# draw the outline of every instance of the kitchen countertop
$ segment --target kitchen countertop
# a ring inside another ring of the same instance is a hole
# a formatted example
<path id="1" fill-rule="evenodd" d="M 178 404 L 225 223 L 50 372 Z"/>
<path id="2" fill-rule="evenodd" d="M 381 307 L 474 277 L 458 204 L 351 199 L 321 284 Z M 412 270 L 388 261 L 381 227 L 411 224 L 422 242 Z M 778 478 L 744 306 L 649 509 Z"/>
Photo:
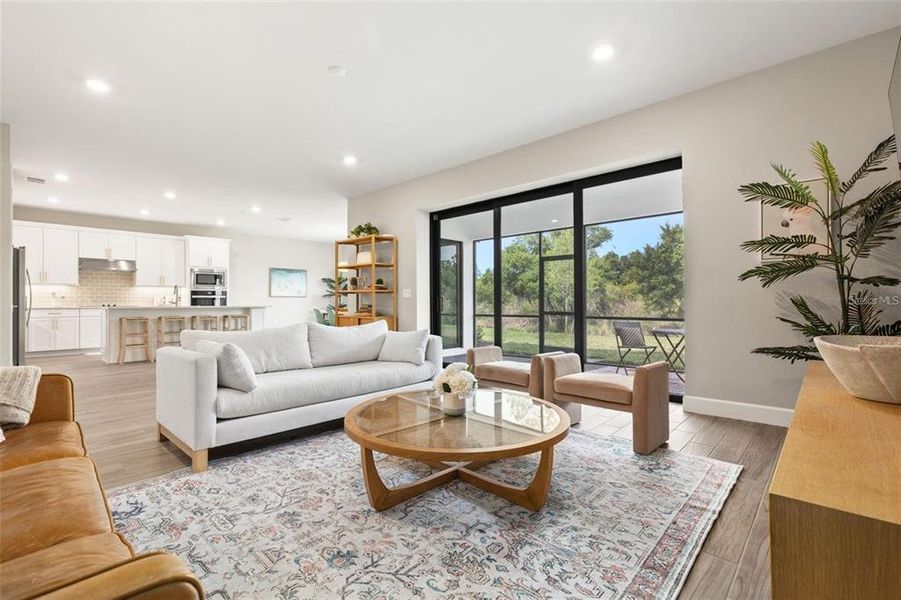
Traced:
<path id="1" fill-rule="evenodd" d="M 237 309 L 257 309 L 268 308 L 270 305 L 239 305 L 217 306 L 191 306 L 185 305 L 179 306 L 169 305 L 111 306 L 101 306 L 94 305 L 90 306 L 33 306 L 32 310 L 67 310 L 82 309 L 133 310 L 195 310 L 207 310 L 214 309 L 218 310 Z"/>

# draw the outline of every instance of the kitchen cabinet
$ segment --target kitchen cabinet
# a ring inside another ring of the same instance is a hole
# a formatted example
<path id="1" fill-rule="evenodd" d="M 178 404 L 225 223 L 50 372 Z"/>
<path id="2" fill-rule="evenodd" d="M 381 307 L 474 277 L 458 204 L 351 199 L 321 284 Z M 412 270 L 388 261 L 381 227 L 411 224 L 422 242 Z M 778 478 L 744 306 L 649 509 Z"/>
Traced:
<path id="1" fill-rule="evenodd" d="M 230 239 L 197 237 L 189 236 L 187 240 L 188 267 L 211 268 L 220 268 L 227 269 L 229 266 L 230 258 L 229 254 L 230 248 Z"/>
<path id="2" fill-rule="evenodd" d="M 78 285 L 78 234 L 75 230 L 69 229 L 15 224 L 13 228 L 13 245 L 26 247 L 26 264 L 32 284 Z"/>
<path id="3" fill-rule="evenodd" d="M 102 310 L 91 309 L 89 310 L 79 310 L 79 347 L 83 349 L 98 348 L 102 346 Z"/>
<path id="4" fill-rule="evenodd" d="M 136 245 L 136 271 L 135 284 L 139 286 L 174 286 L 185 287 L 185 242 L 181 240 L 160 238 L 138 237 Z"/>
<path id="5" fill-rule="evenodd" d="M 34 309 L 28 324 L 26 351 L 31 352 L 74 349 L 80 348 L 79 321 L 79 311 L 75 309 L 68 309 L 50 310 Z"/>
<path id="6" fill-rule="evenodd" d="M 84 258 L 128 260 L 136 260 L 136 241 L 135 236 L 131 235 L 101 232 L 81 231 L 78 235 L 78 257 Z"/>

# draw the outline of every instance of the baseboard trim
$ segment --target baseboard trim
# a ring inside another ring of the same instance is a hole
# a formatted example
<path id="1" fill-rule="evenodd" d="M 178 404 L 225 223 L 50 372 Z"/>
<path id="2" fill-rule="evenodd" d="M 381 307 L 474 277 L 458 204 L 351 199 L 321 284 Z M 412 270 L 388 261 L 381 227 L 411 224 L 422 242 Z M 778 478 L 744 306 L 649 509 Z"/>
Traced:
<path id="1" fill-rule="evenodd" d="M 789 426 L 793 413 L 793 409 L 780 408 L 697 396 L 685 395 L 683 401 L 683 405 L 685 412 L 735 419 L 785 427 Z"/>

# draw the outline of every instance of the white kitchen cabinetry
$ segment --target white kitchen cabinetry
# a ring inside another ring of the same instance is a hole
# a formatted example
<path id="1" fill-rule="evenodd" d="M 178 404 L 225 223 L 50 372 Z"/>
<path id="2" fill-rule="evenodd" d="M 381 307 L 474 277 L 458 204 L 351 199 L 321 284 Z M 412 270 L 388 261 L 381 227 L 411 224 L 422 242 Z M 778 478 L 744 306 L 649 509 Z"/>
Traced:
<path id="1" fill-rule="evenodd" d="M 136 247 L 136 273 L 135 284 L 139 286 L 185 286 L 185 242 L 181 240 L 171 239 L 138 237 Z"/>
<path id="2" fill-rule="evenodd" d="M 48 310 L 34 309 L 30 318 L 27 330 L 27 342 L 26 351 L 31 352 L 76 349 L 80 347 L 79 322 L 79 311 L 75 309 Z"/>
<path id="3" fill-rule="evenodd" d="M 26 264 L 32 284 L 78 285 L 78 235 L 75 230 L 58 228 L 20 225 L 16 224 L 13 228 L 13 246 L 26 246 Z"/>
<path id="4" fill-rule="evenodd" d="M 102 311 L 97 309 L 84 309 L 79 311 L 79 347 L 84 349 L 101 347 L 102 343 Z"/>
<path id="5" fill-rule="evenodd" d="M 78 235 L 78 257 L 83 258 L 130 260 L 136 260 L 136 241 L 135 236 L 122 234 L 86 231 L 80 231 Z"/>
<path id="6" fill-rule="evenodd" d="M 227 269 L 229 266 L 230 258 L 229 254 L 230 248 L 230 240 L 218 238 L 211 238 L 187 236 L 187 246 L 188 266 L 196 268 L 220 268 Z"/>

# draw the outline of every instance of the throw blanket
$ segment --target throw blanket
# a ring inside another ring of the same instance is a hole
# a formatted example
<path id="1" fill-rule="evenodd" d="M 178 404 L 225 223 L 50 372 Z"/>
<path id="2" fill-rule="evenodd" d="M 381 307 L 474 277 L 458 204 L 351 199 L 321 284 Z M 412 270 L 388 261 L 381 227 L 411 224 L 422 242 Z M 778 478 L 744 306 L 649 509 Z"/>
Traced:
<path id="1" fill-rule="evenodd" d="M 41 368 L 33 366 L 18 366 L 16 367 L 0 367 L 0 427 L 6 429 L 22 427 L 28 424 L 35 401 L 38 384 L 41 374 Z"/>

